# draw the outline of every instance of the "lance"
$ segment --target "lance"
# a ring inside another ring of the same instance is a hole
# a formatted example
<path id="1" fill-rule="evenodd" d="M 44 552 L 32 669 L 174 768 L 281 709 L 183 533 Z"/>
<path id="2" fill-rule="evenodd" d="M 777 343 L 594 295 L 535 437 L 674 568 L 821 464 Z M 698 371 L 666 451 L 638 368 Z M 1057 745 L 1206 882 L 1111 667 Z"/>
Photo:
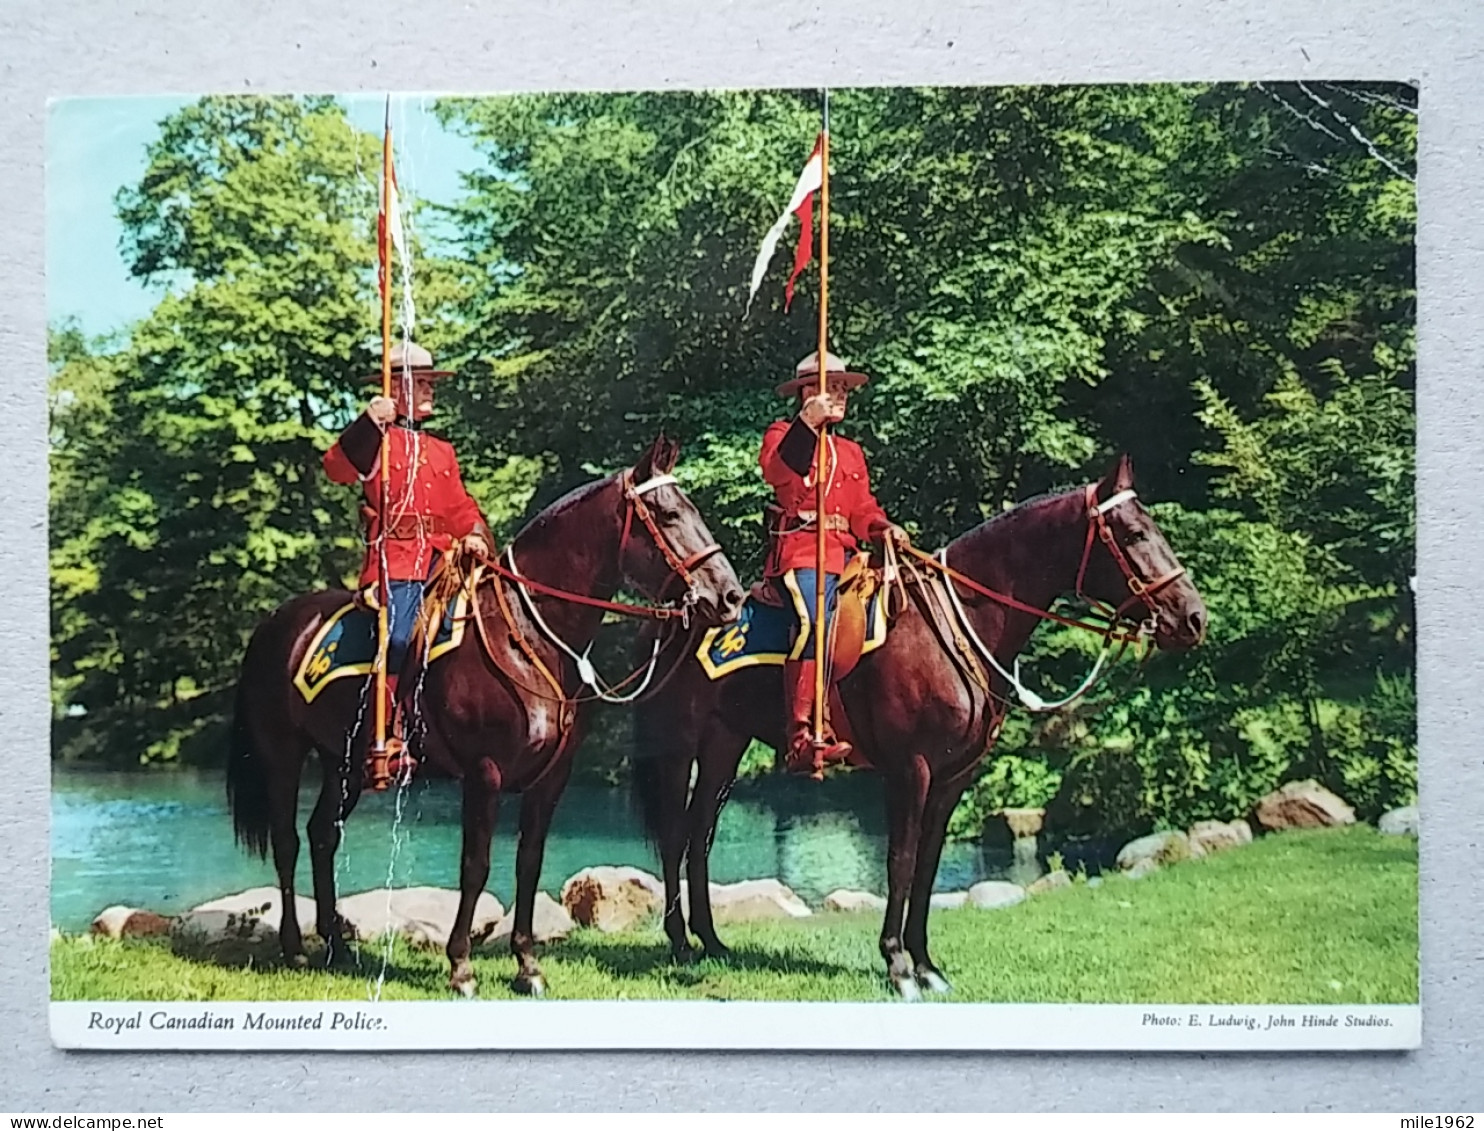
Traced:
<path id="1" fill-rule="evenodd" d="M 383 768 L 386 764 L 387 714 L 386 694 L 388 671 L 390 585 L 387 577 L 386 538 L 389 491 L 388 477 L 390 429 L 383 428 L 380 444 L 380 501 L 378 529 L 378 600 L 374 766 Z M 391 337 L 390 217 L 392 172 L 392 131 L 390 121 L 390 98 L 388 94 L 385 110 L 380 214 L 378 228 L 378 250 L 382 341 L 381 396 L 392 397 Z"/>
<path id="2" fill-rule="evenodd" d="M 826 488 L 829 424 L 828 420 L 821 423 L 816 449 L 816 537 L 815 638 L 815 688 L 813 726 L 815 744 L 823 744 L 827 657 L 826 650 Z M 818 395 L 828 393 L 827 347 L 828 343 L 829 188 L 829 143 L 828 88 L 824 88 L 822 99 L 822 126 L 820 138 L 821 165 L 820 276 L 818 343 Z"/>

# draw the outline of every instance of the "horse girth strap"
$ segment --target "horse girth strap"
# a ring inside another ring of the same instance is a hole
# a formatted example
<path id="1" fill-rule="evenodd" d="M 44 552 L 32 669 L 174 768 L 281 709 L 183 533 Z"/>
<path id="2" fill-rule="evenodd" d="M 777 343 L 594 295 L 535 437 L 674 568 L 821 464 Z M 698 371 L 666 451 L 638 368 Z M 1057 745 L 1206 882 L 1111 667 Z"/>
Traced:
<path id="1" fill-rule="evenodd" d="M 573 721 L 573 701 L 565 692 L 560 682 L 543 661 L 526 638 L 514 616 L 500 574 L 491 572 L 492 584 L 501 614 L 511 637 L 526 660 L 542 677 L 551 689 L 550 694 L 528 687 L 504 668 L 488 636 L 488 630 L 478 605 L 478 589 L 475 590 L 472 611 L 482 644 L 492 663 L 506 674 L 519 689 L 529 694 L 554 700 L 562 704 L 558 712 L 558 729 L 561 735 L 558 751 L 565 742 Z"/>

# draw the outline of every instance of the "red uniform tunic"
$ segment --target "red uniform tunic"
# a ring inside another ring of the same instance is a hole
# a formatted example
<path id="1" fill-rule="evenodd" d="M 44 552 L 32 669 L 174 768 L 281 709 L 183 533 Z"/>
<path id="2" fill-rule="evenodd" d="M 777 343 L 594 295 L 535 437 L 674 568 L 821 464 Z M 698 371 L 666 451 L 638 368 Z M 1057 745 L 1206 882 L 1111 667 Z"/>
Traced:
<path id="1" fill-rule="evenodd" d="M 463 485 L 460 469 L 451 444 L 425 432 L 392 426 L 388 432 L 390 530 L 385 544 L 389 581 L 419 581 L 427 578 L 435 554 L 449 548 L 458 539 L 474 531 L 486 529 L 480 509 Z M 324 470 L 334 482 L 351 485 L 361 481 L 369 509 L 376 515 L 367 534 L 368 548 L 361 575 L 362 586 L 378 582 L 377 540 L 380 534 L 381 476 L 379 453 L 373 457 L 370 473 L 364 476 L 342 446 L 356 429 L 361 433 L 351 447 L 359 449 L 366 447 L 364 425 L 370 418 L 363 417 L 351 425 L 323 457 Z"/>
<path id="2" fill-rule="evenodd" d="M 793 569 L 815 569 L 817 549 L 817 532 L 812 520 L 817 502 L 813 461 L 804 476 L 795 469 L 799 460 L 787 461 L 780 448 L 793 430 L 792 445 L 801 448 L 799 429 L 809 430 L 798 419 L 772 423 L 764 434 L 760 456 L 761 469 L 785 515 L 784 529 L 766 566 L 765 576 L 774 577 Z M 825 507 L 827 515 L 842 517 L 848 529 L 835 529 L 827 519 L 825 573 L 840 574 L 844 569 L 847 550 L 855 550 L 859 541 L 873 540 L 891 523 L 870 491 L 868 472 L 863 451 L 856 442 L 830 434 L 827 446 Z"/>

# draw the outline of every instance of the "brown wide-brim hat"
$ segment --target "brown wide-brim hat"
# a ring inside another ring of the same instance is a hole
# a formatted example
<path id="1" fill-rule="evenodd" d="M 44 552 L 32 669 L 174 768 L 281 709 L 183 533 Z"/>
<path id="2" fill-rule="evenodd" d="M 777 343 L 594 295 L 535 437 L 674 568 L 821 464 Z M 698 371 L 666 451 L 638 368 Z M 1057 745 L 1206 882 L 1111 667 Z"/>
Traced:
<path id="1" fill-rule="evenodd" d="M 390 356 L 392 378 L 394 385 L 409 371 L 414 379 L 421 378 L 435 381 L 454 376 L 453 372 L 433 368 L 433 357 L 427 349 L 410 342 L 400 342 L 393 346 Z M 381 383 L 382 373 L 378 371 L 363 378 L 366 383 Z"/>
<path id="2" fill-rule="evenodd" d="M 819 375 L 818 356 L 816 351 L 798 363 L 795 377 L 777 387 L 777 394 L 785 396 L 793 395 L 807 386 L 817 384 Z M 847 370 L 844 362 L 832 353 L 826 352 L 826 382 L 843 382 L 847 390 L 865 384 L 869 379 L 867 375 Z"/>

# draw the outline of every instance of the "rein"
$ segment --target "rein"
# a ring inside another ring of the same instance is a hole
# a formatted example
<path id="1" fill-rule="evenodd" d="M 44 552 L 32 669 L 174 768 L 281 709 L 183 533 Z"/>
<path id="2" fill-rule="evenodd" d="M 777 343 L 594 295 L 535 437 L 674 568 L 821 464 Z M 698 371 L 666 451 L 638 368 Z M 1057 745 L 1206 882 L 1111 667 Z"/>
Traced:
<path id="1" fill-rule="evenodd" d="M 635 486 L 627 469 L 621 476 L 626 508 L 619 550 L 620 564 L 627 547 L 635 514 L 639 517 L 672 572 L 660 590 L 663 595 L 677 576 L 687 587 L 680 608 L 649 605 L 628 605 L 562 590 L 530 579 L 520 572 L 515 561 L 513 544 L 505 549 L 506 564 L 481 554 L 478 561 L 491 571 L 493 588 L 510 633 L 528 662 L 540 673 L 554 694 L 522 686 L 526 693 L 570 704 L 599 700 L 618 704 L 631 703 L 644 693 L 652 681 L 661 648 L 661 638 L 657 635 L 648 662 L 614 685 L 600 679 L 589 657 L 591 645 L 580 655 L 547 625 L 531 596 L 532 591 L 574 603 L 634 617 L 666 621 L 679 617 L 683 628 L 689 629 L 691 612 L 695 604 L 697 582 L 692 570 L 721 550 L 719 543 L 710 543 L 683 559 L 677 554 L 642 498 L 648 492 L 677 482 L 673 475 L 659 474 Z M 541 633 L 575 663 L 580 681 L 594 692 L 591 696 L 567 697 L 560 682 L 540 659 L 518 626 L 503 592 L 502 579 L 513 584 L 524 608 Z M 477 586 L 474 595 L 474 613 L 486 651 L 495 657 L 478 611 Z M 618 694 L 642 675 L 644 679 L 633 693 Z"/>
<path id="2" fill-rule="evenodd" d="M 1106 520 L 1106 513 L 1137 496 L 1133 490 L 1123 490 L 1100 504 L 1096 496 L 1097 486 L 1091 483 L 1085 490 L 1085 506 L 1089 525 L 1076 580 L 1076 595 L 1107 620 L 1105 624 L 1064 616 L 1030 605 L 982 585 L 948 565 L 946 547 L 934 557 L 909 546 L 905 552 L 949 579 L 945 585 L 950 605 L 977 652 L 1015 689 L 1022 705 L 1035 713 L 1060 710 L 1083 696 L 1095 685 L 1116 642 L 1119 646 L 1115 660 L 1121 657 L 1130 644 L 1142 645 L 1149 639 L 1156 610 L 1153 596 L 1185 573 L 1183 565 L 1148 583 L 1136 573 Z M 968 589 L 1002 605 L 1064 626 L 1090 631 L 1103 637 L 1103 646 L 1089 674 L 1072 694 L 1054 702 L 1046 702 L 1020 680 L 1018 658 L 1007 671 L 976 633 L 952 584 L 956 581 Z M 1104 543 L 1123 576 L 1131 595 L 1116 607 L 1087 595 L 1083 588 L 1095 537 Z M 1117 630 L 1117 624 L 1132 604 L 1142 601 L 1151 617 L 1131 632 Z"/>

